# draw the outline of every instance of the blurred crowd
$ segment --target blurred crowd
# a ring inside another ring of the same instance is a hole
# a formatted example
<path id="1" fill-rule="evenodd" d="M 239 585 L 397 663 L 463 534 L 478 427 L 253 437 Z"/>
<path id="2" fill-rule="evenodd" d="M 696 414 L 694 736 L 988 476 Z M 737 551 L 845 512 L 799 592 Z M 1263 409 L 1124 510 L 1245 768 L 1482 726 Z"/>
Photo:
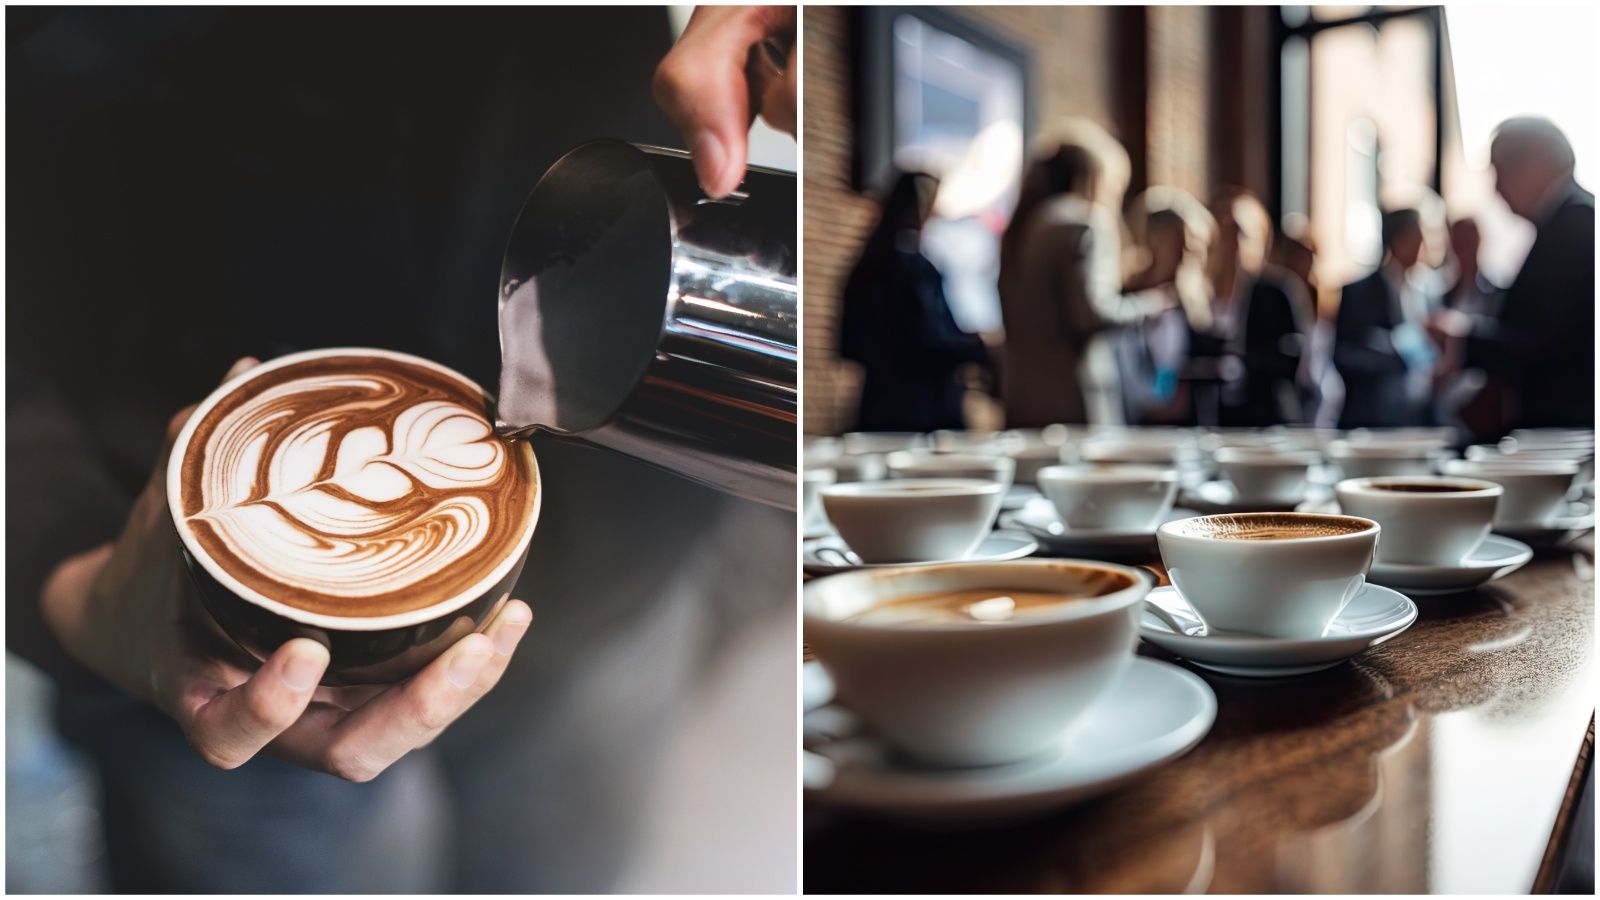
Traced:
<path id="1" fill-rule="evenodd" d="M 1301 216 L 1276 224 L 1259 198 L 1241 189 L 1219 188 L 1207 202 L 1171 186 L 1154 186 L 1129 199 L 1127 150 L 1093 123 L 1074 121 L 1027 164 L 1014 213 L 1000 238 L 998 286 L 1004 333 L 974 334 L 961 330 L 947 305 L 941 273 L 920 250 L 920 233 L 932 210 L 938 179 L 918 172 L 903 173 L 884 199 L 882 215 L 842 293 L 840 355 L 861 364 L 864 375 L 856 431 L 925 431 L 969 427 L 966 396 L 974 387 L 994 395 L 1011 429 L 1089 422 L 1096 397 L 1128 425 L 1446 427 L 1463 443 L 1496 438 L 1515 428 L 1592 426 L 1594 405 L 1594 197 L 1575 182 L 1573 149 L 1559 129 L 1544 118 L 1516 118 L 1497 128 L 1490 151 L 1496 192 L 1511 211 L 1534 226 L 1537 238 L 1510 284 L 1494 284 L 1479 270 L 1480 230 L 1471 216 L 1450 217 L 1439 199 L 1382 210 L 1381 260 L 1375 269 L 1343 286 L 1318 284 L 1316 244 Z M 1447 234 L 1447 247 L 1430 246 L 1435 230 Z"/>

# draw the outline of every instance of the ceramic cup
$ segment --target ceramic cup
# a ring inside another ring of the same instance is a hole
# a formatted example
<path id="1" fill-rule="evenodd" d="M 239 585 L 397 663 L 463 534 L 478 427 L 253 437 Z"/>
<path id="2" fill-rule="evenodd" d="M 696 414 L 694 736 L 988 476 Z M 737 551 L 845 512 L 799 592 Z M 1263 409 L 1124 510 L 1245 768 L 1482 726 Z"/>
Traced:
<path id="1" fill-rule="evenodd" d="M 1326 458 L 1347 478 L 1393 476 L 1435 475 L 1437 465 L 1449 454 L 1431 441 L 1364 442 L 1336 441 L 1327 445 Z"/>
<path id="2" fill-rule="evenodd" d="M 897 479 L 884 481 L 837 484 L 821 488 L 821 499 L 825 513 L 844 542 L 866 563 L 885 563 L 960 560 L 972 554 L 988 534 L 998 514 L 1005 488 L 998 481 L 974 479 Z"/>
<path id="3" fill-rule="evenodd" d="M 1503 489 L 1493 521 L 1493 527 L 1514 529 L 1546 526 L 1564 510 L 1568 493 L 1580 470 L 1579 461 L 1556 459 L 1518 461 L 1508 460 L 1454 460 L 1444 463 L 1443 468 L 1446 475 L 1478 479 L 1499 484 Z"/>
<path id="4" fill-rule="evenodd" d="M 1002 765 L 1035 756 L 1057 745 L 1109 690 L 1131 663 L 1137 641 L 1136 621 L 1152 580 L 1144 571 L 1105 563 L 1069 560 L 1024 560 L 997 564 L 961 563 L 923 567 L 858 571 L 814 580 L 803 589 L 805 639 L 837 686 L 839 700 L 893 746 L 924 763 L 943 766 Z M 1005 622 L 914 624 L 857 622 L 852 619 L 877 604 L 903 597 L 942 591 L 991 590 L 1058 593 L 1075 598 Z"/>
<path id="5" fill-rule="evenodd" d="M 925 446 L 927 442 L 926 435 L 916 432 L 852 432 L 844 434 L 841 438 L 841 447 L 844 453 L 851 455 L 870 453 L 880 454 Z"/>
<path id="6" fill-rule="evenodd" d="M 807 455 L 804 459 L 804 463 L 807 468 L 827 468 L 834 471 L 836 483 L 881 480 L 887 476 L 887 468 L 884 455 L 873 453 L 846 455 Z"/>
<path id="7" fill-rule="evenodd" d="M 1219 472 L 1234 485 L 1240 502 L 1293 503 L 1303 498 L 1310 468 L 1320 462 L 1320 455 L 1314 451 L 1240 446 L 1229 446 L 1216 449 L 1214 456 Z"/>
<path id="8" fill-rule="evenodd" d="M 803 487 L 802 524 L 815 523 L 821 515 L 820 492 L 822 488 L 837 481 L 837 473 L 831 468 L 805 468 L 803 475 Z"/>
<path id="9" fill-rule="evenodd" d="M 530 444 L 524 440 L 510 445 L 511 452 L 525 454 L 532 473 L 533 504 L 514 548 L 477 582 L 453 594 L 436 596 L 427 606 L 412 611 L 372 617 L 340 616 L 309 611 L 249 587 L 218 564 L 173 511 L 172 521 L 203 611 L 224 635 L 257 660 L 265 660 L 282 644 L 295 637 L 314 639 L 328 648 L 331 661 L 321 681 L 333 685 L 393 683 L 416 673 L 463 637 L 485 625 L 504 606 L 523 569 L 542 504 L 543 486 Z M 218 403 L 258 379 L 287 366 L 325 357 L 365 356 L 402 362 L 439 372 L 470 387 L 490 404 L 489 395 L 467 377 L 429 360 L 384 350 L 340 348 L 296 353 L 270 360 L 226 382 L 200 403 L 175 441 L 165 479 L 169 511 L 182 509 L 184 458 L 199 424 Z"/>
<path id="10" fill-rule="evenodd" d="M 1101 530 L 1134 531 L 1152 529 L 1172 510 L 1179 483 L 1178 473 L 1174 469 L 1149 466 L 1127 466 L 1061 465 L 1041 469 L 1038 478 L 1040 490 L 1054 505 L 1063 522 L 1070 528 Z"/>
<path id="11" fill-rule="evenodd" d="M 1456 565 L 1472 553 L 1488 535 L 1502 489 L 1497 483 L 1472 479 L 1428 476 L 1347 479 L 1334 487 L 1342 513 L 1374 520 L 1382 527 L 1382 537 L 1377 548 L 1377 560 L 1387 563 L 1418 565 Z"/>
<path id="12" fill-rule="evenodd" d="M 1002 493 L 1010 488 L 1014 478 L 1016 463 L 1008 457 L 967 453 L 931 453 L 916 451 L 897 451 L 886 456 L 887 467 L 891 478 L 948 478 L 992 480 L 1003 484 Z"/>
<path id="13" fill-rule="evenodd" d="M 1477 461 L 1503 461 L 1515 463 L 1540 462 L 1551 460 L 1572 460 L 1579 463 L 1579 470 L 1573 484 L 1580 485 L 1594 481 L 1594 451 L 1593 446 L 1532 446 L 1509 438 L 1496 445 L 1476 445 L 1466 448 L 1465 459 Z"/>
<path id="14" fill-rule="evenodd" d="M 1377 522 L 1360 517 L 1303 513 L 1246 513 L 1194 517 L 1165 523 L 1156 530 L 1159 551 L 1175 589 L 1212 630 L 1289 639 L 1317 639 L 1362 587 L 1381 532 Z"/>

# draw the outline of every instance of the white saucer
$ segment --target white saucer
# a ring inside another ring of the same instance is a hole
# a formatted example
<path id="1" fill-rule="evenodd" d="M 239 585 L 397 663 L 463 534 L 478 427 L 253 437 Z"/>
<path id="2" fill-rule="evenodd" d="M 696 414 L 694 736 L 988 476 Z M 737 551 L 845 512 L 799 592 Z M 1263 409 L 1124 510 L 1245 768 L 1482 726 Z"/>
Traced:
<path id="1" fill-rule="evenodd" d="M 1042 497 L 1028 503 L 1023 509 L 1002 515 L 999 521 L 1000 527 L 1020 529 L 1038 541 L 1042 550 L 1053 555 L 1075 557 L 1124 556 L 1153 556 L 1157 551 L 1154 525 L 1146 529 L 1130 530 L 1074 529 L 1062 522 L 1056 509 L 1048 499 Z M 1194 511 L 1174 508 L 1162 522 L 1195 516 Z"/>
<path id="2" fill-rule="evenodd" d="M 1248 677 L 1277 677 L 1304 674 L 1330 668 L 1405 630 L 1417 619 L 1418 607 L 1409 598 L 1389 588 L 1367 583 L 1319 639 L 1283 639 L 1225 633 L 1209 633 L 1186 601 L 1170 586 L 1154 589 L 1146 598 L 1147 607 L 1140 621 L 1140 636 L 1160 648 L 1184 658 L 1198 666 L 1226 674 Z M 1172 625 L 1147 608 L 1152 603 L 1185 625 L 1182 634 L 1174 631 Z"/>
<path id="3" fill-rule="evenodd" d="M 939 564 L 958 560 L 931 560 L 908 562 L 870 564 L 858 562 L 842 539 L 836 535 L 807 541 L 803 543 L 803 567 L 806 574 L 825 575 L 865 569 Z M 1020 532 L 998 530 L 991 533 L 972 554 L 959 561 L 966 562 L 998 562 L 1022 558 L 1031 555 L 1039 548 L 1038 542 L 1031 537 Z"/>
<path id="4" fill-rule="evenodd" d="M 1181 505 L 1205 514 L 1258 511 L 1265 512 L 1289 512 L 1306 503 L 1325 501 L 1332 497 L 1332 488 L 1328 485 L 1308 482 L 1301 499 L 1289 501 L 1281 500 L 1242 500 L 1233 484 L 1224 480 L 1212 480 L 1181 492 L 1178 501 Z"/>
<path id="5" fill-rule="evenodd" d="M 879 741 L 865 734 L 814 744 L 807 749 L 831 762 L 831 779 L 807 784 L 808 793 L 825 802 L 890 816 L 942 823 L 981 823 L 1050 811 L 1104 794 L 1187 752 L 1205 736 L 1216 717 L 1216 696 L 1202 679 L 1176 666 L 1136 657 L 1119 682 L 1086 716 L 1086 720 L 1062 741 L 1059 752 L 1004 766 L 952 769 L 922 767 L 903 762 Z M 838 707 L 824 707 L 806 718 L 833 713 Z M 813 736 L 822 729 L 806 729 Z"/>
<path id="6" fill-rule="evenodd" d="M 1463 592 L 1503 577 L 1526 564 L 1534 554 L 1528 544 L 1497 534 L 1490 534 L 1477 549 L 1458 565 L 1427 565 L 1374 562 L 1367 577 L 1369 581 L 1416 595 L 1433 595 Z"/>

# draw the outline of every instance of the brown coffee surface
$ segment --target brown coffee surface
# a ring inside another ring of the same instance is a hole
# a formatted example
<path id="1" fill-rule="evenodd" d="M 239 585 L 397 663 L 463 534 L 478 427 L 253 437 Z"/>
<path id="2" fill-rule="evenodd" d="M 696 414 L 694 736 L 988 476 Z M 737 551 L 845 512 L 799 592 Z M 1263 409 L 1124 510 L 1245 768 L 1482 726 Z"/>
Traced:
<path id="1" fill-rule="evenodd" d="M 1207 516 L 1175 522 L 1175 530 L 1187 535 L 1228 540 L 1284 540 L 1336 536 L 1359 533 L 1370 527 L 1366 522 L 1341 517 L 1309 514 L 1249 513 L 1241 514 Z"/>
<path id="2" fill-rule="evenodd" d="M 383 616 L 425 608 L 472 589 L 518 550 L 534 511 L 538 488 L 532 451 L 526 443 L 506 441 L 493 434 L 486 396 L 478 388 L 428 366 L 389 357 L 355 354 L 319 357 L 288 364 L 240 384 L 206 412 L 183 451 L 179 518 L 205 555 L 241 584 L 271 599 L 314 613 L 355 617 Z"/>
<path id="3" fill-rule="evenodd" d="M 932 592 L 909 595 L 885 600 L 849 617 L 845 621 L 873 624 L 1004 624 L 1078 601 L 1104 595 L 1129 585 L 1126 579 L 1108 578 L 1102 583 L 1095 578 L 1079 593 L 1061 593 L 1001 588 Z"/>
<path id="4" fill-rule="evenodd" d="M 1375 490 L 1400 492 L 1405 493 L 1457 493 L 1477 491 L 1482 489 L 1474 486 L 1443 483 L 1372 483 L 1367 486 Z"/>

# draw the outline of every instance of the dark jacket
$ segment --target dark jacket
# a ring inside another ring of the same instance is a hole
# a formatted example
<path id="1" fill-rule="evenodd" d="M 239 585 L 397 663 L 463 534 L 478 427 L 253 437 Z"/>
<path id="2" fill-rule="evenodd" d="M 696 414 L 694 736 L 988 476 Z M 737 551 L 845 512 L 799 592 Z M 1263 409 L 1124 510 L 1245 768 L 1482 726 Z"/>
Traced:
<path id="1" fill-rule="evenodd" d="M 1594 195 L 1576 186 L 1538 228 L 1536 238 L 1516 278 L 1505 293 L 1496 327 L 1476 334 L 1468 344 L 1467 365 L 1484 368 L 1497 377 L 1510 393 L 1508 427 L 1593 427 L 1595 403 L 1595 266 Z"/>
<path id="2" fill-rule="evenodd" d="M 1392 331 L 1400 322 L 1399 299 L 1380 269 L 1343 288 L 1335 324 L 1334 364 L 1343 382 L 1345 395 L 1339 418 L 1340 428 L 1399 426 L 1409 424 L 1405 399 L 1407 366 L 1392 344 Z"/>
<path id="3" fill-rule="evenodd" d="M 949 308 L 943 288 L 943 277 L 927 258 L 911 247 L 869 245 L 844 290 L 840 340 L 840 355 L 863 365 L 864 377 L 856 428 L 865 431 L 925 431 L 963 428 L 961 365 L 987 362 L 987 353 L 980 338 L 959 328 Z"/>
<path id="4" fill-rule="evenodd" d="M 1314 315 L 1303 288 L 1288 279 L 1282 271 L 1268 267 L 1255 281 L 1248 295 L 1239 343 L 1245 373 L 1238 400 L 1224 408 L 1225 424 L 1241 426 L 1263 426 L 1288 422 L 1298 418 L 1297 401 L 1286 408 L 1284 399 L 1297 397 L 1295 386 L 1308 331 Z"/>

